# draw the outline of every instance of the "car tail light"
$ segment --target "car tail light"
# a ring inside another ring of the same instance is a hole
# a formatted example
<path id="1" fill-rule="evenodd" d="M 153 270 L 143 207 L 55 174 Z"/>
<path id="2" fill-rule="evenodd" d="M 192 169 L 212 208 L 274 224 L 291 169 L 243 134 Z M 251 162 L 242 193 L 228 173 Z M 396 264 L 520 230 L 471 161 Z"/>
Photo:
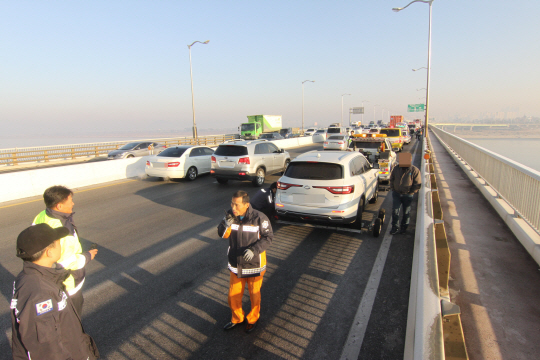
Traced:
<path id="1" fill-rule="evenodd" d="M 146 161 L 146 166 L 150 166 L 150 161 Z"/>
<path id="2" fill-rule="evenodd" d="M 215 156 L 211 156 L 211 161 L 212 163 L 216 163 L 216 159 Z"/>
<path id="3" fill-rule="evenodd" d="M 244 172 L 240 172 L 239 174 L 240 176 L 244 176 L 247 174 Z"/>
<path id="4" fill-rule="evenodd" d="M 354 185 L 350 186 L 313 186 L 313 188 L 320 188 L 325 189 L 331 193 L 334 194 L 350 194 L 354 192 Z"/>
<path id="5" fill-rule="evenodd" d="M 345 143 L 341 141 L 337 143 L 340 145 L 343 145 Z"/>
<path id="6" fill-rule="evenodd" d="M 282 190 L 286 190 L 290 188 L 291 187 L 301 187 L 301 185 L 285 183 L 281 182 L 278 181 L 277 186 L 278 189 Z"/>
<path id="7" fill-rule="evenodd" d="M 279 207 L 284 207 L 284 205 L 282 204 L 276 203 L 276 206 Z"/>
<path id="8" fill-rule="evenodd" d="M 210 170 L 211 175 L 212 174 L 215 174 L 215 170 Z"/>
<path id="9" fill-rule="evenodd" d="M 324 145 L 328 145 L 328 142 L 324 142 Z"/>
<path id="10" fill-rule="evenodd" d="M 180 162 L 171 162 L 169 163 L 165 163 L 165 168 L 174 167 L 178 167 L 180 164 Z"/>
<path id="11" fill-rule="evenodd" d="M 250 158 L 248 157 L 243 157 L 245 158 L 240 158 L 238 161 L 239 164 L 248 164 L 249 166 L 250 162 Z"/>

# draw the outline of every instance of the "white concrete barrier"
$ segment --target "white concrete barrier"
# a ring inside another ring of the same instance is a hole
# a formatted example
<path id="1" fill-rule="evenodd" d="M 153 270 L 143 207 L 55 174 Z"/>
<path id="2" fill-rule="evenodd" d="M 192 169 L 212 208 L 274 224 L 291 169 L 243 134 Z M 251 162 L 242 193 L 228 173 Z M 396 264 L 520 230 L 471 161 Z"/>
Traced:
<path id="1" fill-rule="evenodd" d="M 54 185 L 63 185 L 73 189 L 80 187 L 93 185 L 123 179 L 137 177 L 143 177 L 145 174 L 145 165 L 147 157 L 138 157 L 128 159 L 94 162 L 23 171 L 0 174 L 0 188 L 4 190 L 0 194 L 0 202 L 5 202 L 28 197 L 42 195 L 45 189 Z M 273 141 L 279 148 L 288 149 L 306 145 L 313 144 L 312 137 L 304 137 L 300 138 L 296 138 Z"/>

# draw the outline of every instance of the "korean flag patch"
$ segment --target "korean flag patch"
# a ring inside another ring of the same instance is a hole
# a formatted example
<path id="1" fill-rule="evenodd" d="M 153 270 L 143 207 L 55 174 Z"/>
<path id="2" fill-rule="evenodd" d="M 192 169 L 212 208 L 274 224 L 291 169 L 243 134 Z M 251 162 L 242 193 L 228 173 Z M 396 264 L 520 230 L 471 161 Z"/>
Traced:
<path id="1" fill-rule="evenodd" d="M 267 229 L 269 225 L 269 222 L 265 220 L 265 221 L 262 222 L 262 225 L 263 229 Z"/>
<path id="2" fill-rule="evenodd" d="M 48 300 L 44 301 L 37 304 L 36 303 L 36 308 L 37 314 L 38 316 L 46 313 L 52 310 L 53 310 L 52 298 Z"/>

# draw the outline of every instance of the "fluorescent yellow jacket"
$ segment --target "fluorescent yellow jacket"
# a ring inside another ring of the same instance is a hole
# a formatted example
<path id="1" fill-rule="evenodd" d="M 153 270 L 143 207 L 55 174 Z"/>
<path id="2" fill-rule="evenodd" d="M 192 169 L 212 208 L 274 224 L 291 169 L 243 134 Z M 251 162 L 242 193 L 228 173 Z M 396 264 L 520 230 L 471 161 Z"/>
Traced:
<path id="1" fill-rule="evenodd" d="M 85 269 L 84 268 L 89 258 L 82 254 L 82 248 L 76 230 L 73 235 L 69 235 L 61 239 L 60 238 L 61 248 L 61 256 L 57 263 L 61 265 L 66 269 L 71 270 Z M 53 228 L 57 228 L 63 226 L 61 220 L 51 217 L 46 214 L 46 210 L 44 210 L 35 217 L 32 225 L 43 223 L 47 224 Z M 76 285 L 74 275 L 70 275 L 64 282 L 67 292 L 72 296 L 80 290 L 84 281 L 84 277 L 78 280 Z"/>

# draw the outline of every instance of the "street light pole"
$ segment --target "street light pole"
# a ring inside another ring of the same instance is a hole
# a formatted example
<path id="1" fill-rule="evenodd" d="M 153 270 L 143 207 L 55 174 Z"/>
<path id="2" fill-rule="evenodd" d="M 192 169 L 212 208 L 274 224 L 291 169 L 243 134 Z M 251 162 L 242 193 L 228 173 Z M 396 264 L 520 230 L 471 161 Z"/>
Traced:
<path id="1" fill-rule="evenodd" d="M 189 50 L 190 70 L 191 83 L 192 103 L 193 123 L 193 138 L 197 140 L 198 139 L 196 123 L 195 116 L 194 95 L 193 85 L 192 66 L 191 52 L 191 48 L 195 43 L 208 44 L 210 40 L 208 40 L 204 42 L 198 41 L 194 41 L 191 45 L 187 45 Z"/>
<path id="2" fill-rule="evenodd" d="M 391 10 L 398 12 L 406 8 L 413 3 L 420 2 L 429 4 L 429 20 L 428 43 L 428 52 L 427 69 L 426 67 L 427 73 L 426 97 L 425 120 L 425 125 L 424 132 L 425 136 L 428 136 L 429 109 L 429 95 L 430 79 L 431 57 L 431 34 L 432 24 L 431 26 L 432 20 L 432 4 L 434 0 L 414 0 L 404 7 L 402 8 L 394 8 Z M 420 70 L 418 69 L 413 69 L 413 71 Z"/>
<path id="3" fill-rule="evenodd" d="M 302 135 L 304 132 L 304 83 L 307 82 L 314 82 L 316 81 L 306 80 L 302 82 Z"/>
<path id="4" fill-rule="evenodd" d="M 350 94 L 342 94 L 341 97 L 342 98 L 341 101 L 341 121 L 340 126 L 342 126 L 343 122 L 343 96 L 348 95 L 352 95 Z"/>
<path id="5" fill-rule="evenodd" d="M 364 111 L 365 113 L 364 108 L 364 102 L 370 102 L 367 100 L 363 100 L 362 103 L 363 112 L 361 117 L 362 127 L 364 124 L 363 119 Z"/>
<path id="6" fill-rule="evenodd" d="M 373 123 L 375 123 L 375 119 L 376 115 L 375 114 L 375 110 L 376 106 L 383 106 L 380 104 L 375 104 L 373 108 L 373 115 L 374 113 L 373 118 Z"/>

